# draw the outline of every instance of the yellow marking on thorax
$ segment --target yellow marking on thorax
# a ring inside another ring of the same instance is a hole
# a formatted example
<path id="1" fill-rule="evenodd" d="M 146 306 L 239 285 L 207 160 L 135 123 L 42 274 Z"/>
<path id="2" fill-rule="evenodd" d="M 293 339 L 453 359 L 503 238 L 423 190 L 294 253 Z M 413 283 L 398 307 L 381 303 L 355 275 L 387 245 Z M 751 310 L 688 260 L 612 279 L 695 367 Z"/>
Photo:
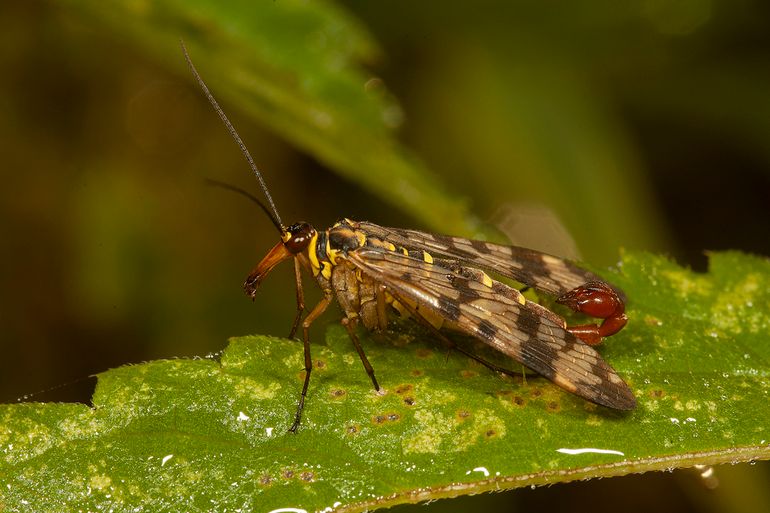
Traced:
<path id="1" fill-rule="evenodd" d="M 320 259 L 323 257 L 329 257 L 329 246 L 328 237 L 327 235 L 325 251 L 326 255 L 323 255 L 319 258 L 317 251 L 318 234 L 316 233 L 312 238 L 308 250 L 308 255 L 311 265 L 311 269 L 315 277 L 320 273 L 325 279 L 330 280 L 331 278 L 332 265 L 328 261 Z"/>
<path id="2" fill-rule="evenodd" d="M 330 247 L 331 233 L 333 231 L 338 234 L 340 234 L 343 238 L 347 239 L 355 237 L 358 247 L 363 247 L 366 243 L 366 237 L 365 233 L 359 230 L 354 230 L 348 227 L 341 228 L 335 228 L 326 233 L 328 233 L 326 244 L 326 253 L 332 265 L 338 265 L 336 260 L 340 251 L 339 249 L 333 249 Z M 335 227 L 339 226 L 342 223 L 337 223 Z"/>
<path id="3" fill-rule="evenodd" d="M 329 239 L 330 238 L 327 234 L 325 248 L 326 255 L 331 263 L 332 265 L 336 265 L 336 255 L 338 251 L 339 250 L 333 250 L 331 249 Z"/>
<path id="4" fill-rule="evenodd" d="M 316 276 L 320 273 L 325 279 L 330 280 L 331 278 L 332 264 L 325 260 L 320 259 L 317 250 L 317 242 L 318 234 L 316 233 L 311 239 L 308 249 L 308 256 L 311 266 L 313 276 Z M 327 237 L 326 248 L 327 257 L 332 258 L 330 254 L 328 239 Z"/>
<path id="5" fill-rule="evenodd" d="M 434 261 L 432 255 L 425 251 L 423 251 L 422 254 L 423 254 L 423 258 L 426 263 L 433 264 Z"/>
<path id="6" fill-rule="evenodd" d="M 311 239 L 308 249 L 308 256 L 311 264 L 311 268 L 314 276 L 315 276 L 321 271 L 321 267 L 316 250 L 316 247 L 318 235 L 317 232 Z"/>
<path id="7" fill-rule="evenodd" d="M 329 280 L 331 280 L 332 266 L 329 262 L 324 261 L 320 263 L 322 264 L 322 266 L 320 270 L 320 272 L 325 279 Z"/>

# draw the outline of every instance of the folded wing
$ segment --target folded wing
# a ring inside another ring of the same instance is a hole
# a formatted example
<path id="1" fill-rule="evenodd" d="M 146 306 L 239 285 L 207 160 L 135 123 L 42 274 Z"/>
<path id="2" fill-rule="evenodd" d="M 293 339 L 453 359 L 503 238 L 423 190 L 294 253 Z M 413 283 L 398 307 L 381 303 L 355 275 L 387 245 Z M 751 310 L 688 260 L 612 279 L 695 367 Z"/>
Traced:
<path id="1" fill-rule="evenodd" d="M 629 410 L 635 408 L 635 399 L 629 387 L 601 357 L 597 351 L 582 342 L 552 320 L 539 314 L 540 306 L 527 302 L 521 303 L 515 299 L 499 293 L 499 287 L 506 285 L 495 282 L 496 291 L 481 282 L 437 264 L 431 264 L 396 252 L 364 247 L 348 253 L 346 258 L 363 272 L 382 284 L 397 299 L 414 304 L 417 311 L 426 310 L 447 320 L 451 327 L 477 338 L 547 378 L 566 390 L 600 405 L 622 410 Z"/>
<path id="2" fill-rule="evenodd" d="M 428 251 L 435 258 L 455 261 L 460 264 L 495 272 L 541 291 L 555 296 L 559 296 L 579 286 L 592 281 L 603 281 L 600 277 L 565 260 L 537 251 L 522 247 L 502 245 L 493 243 L 399 228 L 386 228 L 369 222 L 359 222 L 361 229 L 393 244 L 407 248 Z"/>

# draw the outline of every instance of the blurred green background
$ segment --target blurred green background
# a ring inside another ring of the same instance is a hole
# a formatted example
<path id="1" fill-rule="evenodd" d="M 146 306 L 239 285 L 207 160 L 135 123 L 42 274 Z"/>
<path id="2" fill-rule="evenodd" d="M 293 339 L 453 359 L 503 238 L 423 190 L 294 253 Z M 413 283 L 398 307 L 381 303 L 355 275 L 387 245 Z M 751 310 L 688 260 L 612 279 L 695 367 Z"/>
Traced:
<path id="1" fill-rule="evenodd" d="M 0 323 L 1 327 L 0 400 L 87 400 L 94 383 L 85 377 L 111 367 L 157 358 L 201 356 L 221 351 L 229 336 L 257 333 L 287 334 L 295 310 L 291 265 L 276 269 L 251 303 L 240 290 L 243 278 L 277 240 L 274 228 L 258 209 L 236 196 L 203 186 L 205 176 L 259 191 L 237 149 L 196 88 L 182 60 L 177 39 L 184 37 L 200 70 L 254 154 L 286 223 L 306 219 L 322 229 L 341 217 L 469 235 L 502 231 L 516 243 L 586 260 L 598 268 L 614 263 L 621 248 L 663 252 L 697 269 L 705 269 L 704 251 L 730 248 L 770 255 L 770 8 L 763 2 L 700 0 L 572 3 L 563 7 L 535 2 L 358 2 L 310 4 L 280 1 L 227 3 L 227 9 L 204 2 L 0 2 L 0 151 L 3 181 L 0 191 Z M 769 505 L 766 466 L 721 468 L 722 486 L 707 492 L 689 472 L 617 479 L 438 503 L 431 507 L 450 510 L 473 507 L 570 510 L 747 511 L 758 504 Z M 335 316 L 329 313 L 315 329 L 316 336 Z"/>

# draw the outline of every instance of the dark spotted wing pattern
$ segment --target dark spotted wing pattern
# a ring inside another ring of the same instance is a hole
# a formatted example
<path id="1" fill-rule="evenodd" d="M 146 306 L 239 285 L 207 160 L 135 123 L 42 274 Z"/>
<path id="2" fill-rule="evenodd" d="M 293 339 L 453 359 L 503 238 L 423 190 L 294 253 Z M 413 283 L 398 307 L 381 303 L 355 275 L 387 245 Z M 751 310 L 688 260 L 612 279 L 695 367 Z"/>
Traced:
<path id="1" fill-rule="evenodd" d="M 409 229 L 387 228 L 367 222 L 361 222 L 357 225 L 366 232 L 405 248 L 428 251 L 436 259 L 454 260 L 460 264 L 495 272 L 541 291 L 558 297 L 588 282 L 603 280 L 596 275 L 560 258 L 530 249 L 456 237 L 427 233 Z"/>
<path id="2" fill-rule="evenodd" d="M 399 253 L 373 248 L 360 248 L 347 254 L 345 258 L 384 287 L 396 300 L 414 303 L 416 311 L 425 309 L 446 319 L 451 327 L 477 338 L 516 360 L 567 390 L 595 403 L 620 410 L 629 410 L 635 408 L 635 398 L 627 385 L 594 349 L 579 340 L 552 320 L 540 314 L 539 305 L 514 299 L 521 296 L 501 294 L 491 287 L 464 274 Z M 495 289 L 506 286 L 494 281 Z"/>

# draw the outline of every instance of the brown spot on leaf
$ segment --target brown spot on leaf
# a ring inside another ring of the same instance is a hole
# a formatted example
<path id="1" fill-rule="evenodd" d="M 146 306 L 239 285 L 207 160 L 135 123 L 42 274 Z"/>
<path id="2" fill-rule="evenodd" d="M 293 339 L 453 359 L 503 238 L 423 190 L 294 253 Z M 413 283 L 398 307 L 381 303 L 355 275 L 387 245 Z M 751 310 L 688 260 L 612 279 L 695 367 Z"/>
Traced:
<path id="1" fill-rule="evenodd" d="M 301 473 L 300 478 L 304 481 L 309 482 L 313 482 L 314 480 L 314 473 L 309 471 L 306 471 Z"/>
<path id="2" fill-rule="evenodd" d="M 456 413 L 457 417 L 460 421 L 464 421 L 465 420 L 471 416 L 470 412 L 466 410 L 460 410 Z"/>
<path id="3" fill-rule="evenodd" d="M 661 398 L 665 396 L 665 391 L 664 391 L 660 389 L 655 389 L 650 391 L 650 396 L 654 398 Z"/>
<path id="4" fill-rule="evenodd" d="M 413 341 L 412 337 L 406 335 L 402 335 L 395 338 L 388 338 L 388 341 L 395 347 L 405 347 Z"/>
<path id="5" fill-rule="evenodd" d="M 556 401 L 550 401 L 547 405 L 546 409 L 550 412 L 556 412 L 560 411 L 561 407 L 559 403 Z"/>
<path id="6" fill-rule="evenodd" d="M 382 425 L 388 422 L 394 422 L 398 421 L 402 418 L 398 413 L 394 412 L 388 412 L 379 414 L 372 417 L 372 422 L 377 425 Z"/>
<path id="7" fill-rule="evenodd" d="M 395 388 L 395 393 L 401 395 L 413 390 L 413 385 L 409 384 L 402 384 Z"/>
<path id="8" fill-rule="evenodd" d="M 421 370 L 417 369 L 413 369 L 411 372 L 411 375 L 415 377 L 419 377 L 423 375 L 425 373 Z"/>
<path id="9" fill-rule="evenodd" d="M 460 371 L 460 376 L 464 378 L 472 378 L 478 375 L 478 373 L 472 370 L 465 369 Z"/>
<path id="10" fill-rule="evenodd" d="M 485 435 L 487 438 L 491 438 L 496 436 L 497 435 L 497 431 L 493 429 L 489 428 L 485 433 Z"/>
<path id="11" fill-rule="evenodd" d="M 347 394 L 346 390 L 342 389 L 331 389 L 330 394 L 333 398 L 338 399 L 343 397 Z"/>
<path id="12" fill-rule="evenodd" d="M 292 470 L 286 469 L 288 470 L 284 470 L 281 475 L 285 479 L 290 479 L 294 477 L 294 471 Z"/>
<path id="13" fill-rule="evenodd" d="M 357 425 L 352 424 L 347 426 L 345 430 L 347 435 L 354 435 L 360 432 L 360 429 L 358 425 Z"/>
<path id="14" fill-rule="evenodd" d="M 259 479 L 259 483 L 262 485 L 266 486 L 271 484 L 272 482 L 272 478 L 267 474 L 263 474 Z"/>
<path id="15" fill-rule="evenodd" d="M 403 399 L 404 404 L 408 405 L 406 406 L 411 406 L 415 404 L 415 400 L 413 397 L 409 396 Z"/>
<path id="16" fill-rule="evenodd" d="M 518 395 L 514 395 L 513 399 L 512 397 L 512 401 L 515 405 L 519 406 L 522 406 L 526 404 L 526 400 L 522 397 Z"/>
<path id="17" fill-rule="evenodd" d="M 543 393 L 541 389 L 533 387 L 530 391 L 530 396 L 534 398 L 538 398 L 538 397 L 542 396 Z"/>
<path id="18" fill-rule="evenodd" d="M 655 327 L 660 326 L 663 324 L 662 323 L 659 319 L 655 317 L 650 315 L 646 315 L 644 318 L 644 323 L 649 326 L 653 326 Z"/>
<path id="19" fill-rule="evenodd" d="M 425 359 L 429 358 L 433 356 L 433 351 L 430 350 L 426 348 L 418 348 L 416 351 L 416 356 L 421 359 Z"/>

